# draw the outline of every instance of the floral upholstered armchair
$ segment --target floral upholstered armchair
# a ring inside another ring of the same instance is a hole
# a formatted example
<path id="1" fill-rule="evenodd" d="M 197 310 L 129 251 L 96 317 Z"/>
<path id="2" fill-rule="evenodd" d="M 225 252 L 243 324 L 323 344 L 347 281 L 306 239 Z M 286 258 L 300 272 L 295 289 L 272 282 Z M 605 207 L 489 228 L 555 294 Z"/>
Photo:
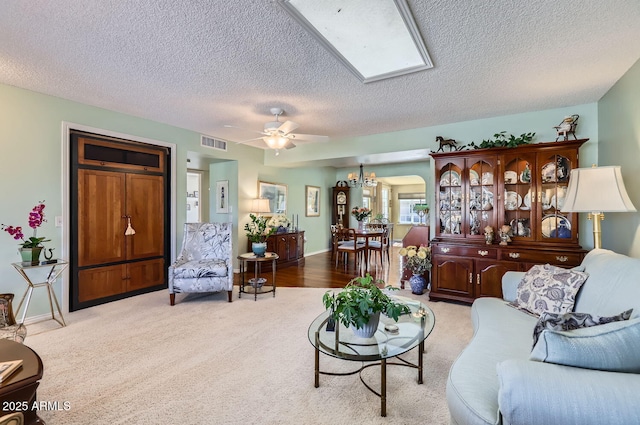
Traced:
<path id="1" fill-rule="evenodd" d="M 21 323 L 16 323 L 12 307 L 12 301 L 14 297 L 14 294 L 0 294 L 0 338 L 13 340 L 22 344 L 27 334 L 27 328 Z"/>
<path id="2" fill-rule="evenodd" d="M 168 272 L 170 304 L 175 305 L 175 293 L 206 292 L 213 292 L 228 291 L 228 301 L 232 302 L 233 276 L 232 245 L 232 223 L 186 223 L 184 229 L 184 235 L 182 249 L 175 263 L 170 266 Z"/>

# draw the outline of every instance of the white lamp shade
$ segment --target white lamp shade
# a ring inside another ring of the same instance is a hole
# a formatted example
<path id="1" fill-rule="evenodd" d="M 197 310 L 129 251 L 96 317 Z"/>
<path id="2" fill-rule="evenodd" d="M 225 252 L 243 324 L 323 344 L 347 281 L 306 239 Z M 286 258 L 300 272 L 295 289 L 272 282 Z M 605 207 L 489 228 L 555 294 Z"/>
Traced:
<path id="1" fill-rule="evenodd" d="M 587 212 L 591 213 L 612 212 L 631 212 L 636 210 L 628 195 L 622 178 L 620 166 L 605 166 L 589 168 L 579 168 L 571 170 L 570 181 L 561 212 Z"/>
<path id="2" fill-rule="evenodd" d="M 253 199 L 252 202 L 251 212 L 259 214 L 262 213 L 268 213 L 272 212 L 270 210 L 269 199 L 261 198 L 257 198 L 259 199 Z"/>

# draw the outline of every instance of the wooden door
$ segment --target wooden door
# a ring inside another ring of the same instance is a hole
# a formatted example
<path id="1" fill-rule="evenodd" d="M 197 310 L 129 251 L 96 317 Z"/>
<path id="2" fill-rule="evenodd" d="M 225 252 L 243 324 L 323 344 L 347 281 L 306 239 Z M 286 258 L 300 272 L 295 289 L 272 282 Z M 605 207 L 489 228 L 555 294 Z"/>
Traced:
<path id="1" fill-rule="evenodd" d="M 520 271 L 520 264 L 515 262 L 497 262 L 494 260 L 476 260 L 476 274 L 475 297 L 495 297 L 502 298 L 502 276 L 508 271 Z"/>
<path id="2" fill-rule="evenodd" d="M 78 236 L 77 241 L 78 263 L 79 267 L 124 261 L 126 256 L 124 231 L 126 227 L 124 218 L 125 210 L 125 178 L 123 173 L 97 170 L 78 169 Z"/>
<path id="3" fill-rule="evenodd" d="M 432 285 L 434 293 L 445 294 L 467 298 L 473 296 L 473 287 L 472 283 L 473 275 L 473 260 L 464 258 L 441 256 L 435 256 L 432 269 L 433 279 Z"/>
<path id="4" fill-rule="evenodd" d="M 133 291 L 162 284 L 164 281 L 164 259 L 163 258 L 153 260 L 133 262 L 128 264 L 127 274 L 126 279 L 127 291 Z"/>
<path id="5" fill-rule="evenodd" d="M 120 264 L 111 266 L 97 267 L 78 271 L 78 280 L 77 291 L 78 301 L 82 303 L 120 294 L 126 291 L 126 264 Z"/>
<path id="6" fill-rule="evenodd" d="M 275 251 L 280 258 L 281 261 L 287 261 L 289 258 L 289 240 L 288 236 L 282 235 L 276 235 L 276 251 Z"/>
<path id="7" fill-rule="evenodd" d="M 155 175 L 136 174 L 128 173 L 126 177 L 126 215 L 130 217 L 132 227 L 135 231 L 134 235 L 126 236 L 127 258 L 131 260 L 158 256 L 162 256 L 164 251 L 164 185 L 163 176 Z"/>

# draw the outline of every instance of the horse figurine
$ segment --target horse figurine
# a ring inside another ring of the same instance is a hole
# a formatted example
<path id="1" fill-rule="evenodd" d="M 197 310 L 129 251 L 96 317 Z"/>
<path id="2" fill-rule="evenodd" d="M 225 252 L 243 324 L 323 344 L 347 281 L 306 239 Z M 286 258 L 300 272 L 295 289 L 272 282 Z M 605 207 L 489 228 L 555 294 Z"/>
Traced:
<path id="1" fill-rule="evenodd" d="M 437 135 L 436 140 L 439 144 L 439 148 L 438 148 L 437 152 L 443 151 L 444 153 L 444 147 L 447 146 L 449 147 L 449 151 L 453 151 L 457 150 L 457 142 L 453 139 L 447 139 L 445 140 L 442 136 L 438 136 Z"/>

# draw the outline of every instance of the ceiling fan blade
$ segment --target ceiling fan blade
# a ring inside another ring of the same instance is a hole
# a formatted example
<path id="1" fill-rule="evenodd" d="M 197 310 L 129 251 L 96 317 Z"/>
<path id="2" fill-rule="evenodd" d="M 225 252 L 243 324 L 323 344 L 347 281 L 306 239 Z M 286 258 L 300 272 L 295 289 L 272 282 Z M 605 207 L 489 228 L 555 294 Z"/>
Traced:
<path id="1" fill-rule="evenodd" d="M 303 134 L 290 134 L 287 136 L 297 141 L 306 141 L 321 142 L 325 142 L 329 140 L 328 136 L 317 135 Z"/>
<path id="2" fill-rule="evenodd" d="M 289 149 L 294 148 L 297 146 L 289 139 L 285 146 L 284 147 L 285 149 Z"/>
<path id="3" fill-rule="evenodd" d="M 244 131 L 251 132 L 264 135 L 268 135 L 269 134 L 261 131 L 257 131 L 244 128 L 231 125 L 224 125 L 225 128 L 232 128 L 239 129 Z M 240 143 L 242 143 L 241 141 Z"/>
<path id="4" fill-rule="evenodd" d="M 236 142 L 234 143 L 241 144 L 250 144 L 250 142 L 253 142 L 257 140 L 261 140 L 262 142 L 263 137 L 257 137 L 259 138 L 255 138 L 242 141 L 238 142 Z"/>
<path id="5" fill-rule="evenodd" d="M 247 141 L 246 145 L 263 149 L 270 149 L 268 145 L 260 138 L 256 139 L 251 140 L 253 141 Z"/>
<path id="6" fill-rule="evenodd" d="M 296 123 L 289 120 L 285 122 L 278 128 L 278 132 L 279 131 L 286 135 L 300 126 Z"/>

